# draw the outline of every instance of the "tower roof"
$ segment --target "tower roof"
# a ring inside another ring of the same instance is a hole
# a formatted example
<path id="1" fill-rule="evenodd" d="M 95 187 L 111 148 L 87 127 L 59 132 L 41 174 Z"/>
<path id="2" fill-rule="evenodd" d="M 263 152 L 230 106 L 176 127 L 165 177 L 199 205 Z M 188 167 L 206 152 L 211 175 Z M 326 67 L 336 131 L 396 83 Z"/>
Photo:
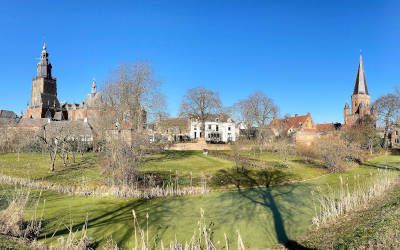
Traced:
<path id="1" fill-rule="evenodd" d="M 367 94 L 368 96 L 368 91 L 365 74 L 363 64 L 362 58 L 362 54 L 360 52 L 360 55 L 358 69 L 355 84 L 353 94 Z"/>

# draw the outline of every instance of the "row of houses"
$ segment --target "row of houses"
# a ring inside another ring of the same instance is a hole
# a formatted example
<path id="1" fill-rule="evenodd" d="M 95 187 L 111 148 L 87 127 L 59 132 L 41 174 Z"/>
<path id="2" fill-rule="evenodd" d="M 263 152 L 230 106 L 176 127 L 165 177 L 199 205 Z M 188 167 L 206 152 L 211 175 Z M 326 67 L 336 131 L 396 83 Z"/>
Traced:
<path id="1" fill-rule="evenodd" d="M 225 116 L 215 116 L 204 123 L 204 130 L 201 121 L 178 117 L 179 118 L 164 118 L 159 120 L 151 127 L 151 131 L 162 136 L 172 142 L 181 142 L 194 141 L 204 137 L 206 142 L 213 143 L 228 143 L 236 141 L 240 133 L 240 126 L 231 119 Z"/>
<path id="2" fill-rule="evenodd" d="M 172 142 L 182 142 L 195 141 L 204 136 L 205 141 L 209 143 L 228 143 L 237 141 L 240 137 L 249 137 L 246 133 L 246 126 L 241 122 L 235 122 L 230 117 L 223 116 L 214 116 L 206 121 L 203 133 L 202 124 L 200 121 L 180 117 L 176 118 L 164 118 L 155 123 L 151 128 L 154 133 L 162 136 Z M 315 124 L 310 113 L 303 115 L 288 116 L 281 119 L 274 119 L 268 127 L 271 132 L 272 136 L 286 136 L 292 139 L 294 143 L 310 144 L 313 140 L 330 131 L 336 130 L 340 128 L 340 124 L 329 123 L 319 124 Z M 251 138 L 257 133 L 258 128 L 252 128 Z"/>

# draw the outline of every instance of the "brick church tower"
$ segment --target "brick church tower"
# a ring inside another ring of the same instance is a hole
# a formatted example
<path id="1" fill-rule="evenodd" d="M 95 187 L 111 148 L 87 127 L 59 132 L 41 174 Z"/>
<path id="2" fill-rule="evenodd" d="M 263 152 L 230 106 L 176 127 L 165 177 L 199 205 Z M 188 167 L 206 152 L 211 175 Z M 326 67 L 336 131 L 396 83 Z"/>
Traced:
<path id="1" fill-rule="evenodd" d="M 49 55 L 47 51 L 46 45 L 44 42 L 41 54 L 39 63 L 37 65 L 37 75 L 32 81 L 32 89 L 30 101 L 27 108 L 26 115 L 27 118 L 50 118 L 54 117 L 55 112 L 60 109 L 60 104 L 57 98 L 57 93 L 56 78 L 53 78 L 52 73 L 52 66 L 49 60 Z"/>
<path id="2" fill-rule="evenodd" d="M 353 93 L 351 97 L 352 104 L 351 109 L 347 103 L 345 104 L 344 111 L 344 124 L 350 126 L 354 124 L 362 118 L 366 116 L 375 116 L 375 111 L 373 107 L 371 108 L 370 102 L 370 98 L 367 85 L 363 64 L 362 55 L 360 54 L 358 69 L 355 83 Z"/>

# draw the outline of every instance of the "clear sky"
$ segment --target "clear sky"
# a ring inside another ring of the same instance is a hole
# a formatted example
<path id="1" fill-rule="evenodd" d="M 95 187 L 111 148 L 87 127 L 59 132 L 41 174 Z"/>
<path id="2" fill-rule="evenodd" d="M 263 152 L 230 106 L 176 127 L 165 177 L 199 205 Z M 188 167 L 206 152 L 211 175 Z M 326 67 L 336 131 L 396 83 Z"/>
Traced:
<path id="1" fill-rule="evenodd" d="M 151 63 L 156 73 L 156 78 L 162 81 L 162 89 L 167 98 L 168 110 L 171 115 L 177 115 L 181 98 L 188 88 L 202 85 L 218 92 L 224 105 L 228 106 L 258 90 L 263 91 L 279 105 L 281 115 L 311 112 L 316 122 L 342 121 L 344 103 L 349 102 L 355 79 L 360 48 L 362 49 L 367 81 L 372 100 L 400 85 L 399 65 L 400 51 L 400 1 L 363 0 L 357 1 L 282 1 L 239 1 L 235 0 L 201 1 L 182 0 L 148 1 L 30 1 L 2 0 L 0 7 L 0 109 L 10 109 L 19 113 L 25 109 L 30 96 L 31 80 L 34 76 L 44 36 L 47 43 L 54 74 L 57 78 L 59 101 L 81 102 L 89 92 L 91 79 L 95 77 L 100 85 L 116 65 L 126 62 L 147 61 Z"/>

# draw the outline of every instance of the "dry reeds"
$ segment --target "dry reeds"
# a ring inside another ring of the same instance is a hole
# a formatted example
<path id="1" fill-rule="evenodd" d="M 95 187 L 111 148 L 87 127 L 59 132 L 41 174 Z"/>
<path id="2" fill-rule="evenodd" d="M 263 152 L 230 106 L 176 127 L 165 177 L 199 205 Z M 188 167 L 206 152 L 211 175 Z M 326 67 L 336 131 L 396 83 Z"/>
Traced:
<path id="1" fill-rule="evenodd" d="M 198 195 L 205 194 L 209 192 L 205 179 L 201 182 L 201 186 L 196 186 L 182 187 L 175 183 L 162 187 L 158 186 L 146 188 L 141 188 L 137 186 L 121 185 L 101 185 L 93 187 L 77 186 L 68 186 L 46 181 L 40 181 L 23 178 L 12 177 L 0 174 L 0 182 L 15 185 L 22 186 L 34 189 L 54 191 L 60 193 L 71 195 L 88 196 L 110 196 L 118 198 L 141 198 L 148 199 L 156 197 L 177 196 Z"/>
<path id="2" fill-rule="evenodd" d="M 16 190 L 16 191 L 13 197 L 6 208 L 0 212 L 0 233 L 6 235 L 17 237 L 29 240 L 35 240 L 39 236 L 42 224 L 43 209 L 39 217 L 37 210 L 39 203 L 40 195 L 35 203 L 34 208 L 34 212 L 30 220 L 26 221 L 23 216 L 29 200 L 30 194 L 30 190 L 21 190 Z"/>
<path id="3" fill-rule="evenodd" d="M 329 186 L 328 187 L 328 192 L 317 194 L 313 192 L 313 196 L 315 215 L 312 219 L 312 223 L 316 225 L 317 227 L 323 224 L 333 221 L 341 215 L 345 214 L 354 209 L 360 207 L 365 206 L 373 200 L 385 194 L 385 192 L 391 188 L 394 184 L 398 182 L 398 175 L 390 171 L 384 170 L 380 170 L 376 173 L 372 174 L 367 178 L 362 181 L 360 176 L 355 176 L 354 184 L 350 185 L 348 179 L 344 180 L 342 176 L 339 177 L 340 181 L 340 187 L 335 189 Z"/>

